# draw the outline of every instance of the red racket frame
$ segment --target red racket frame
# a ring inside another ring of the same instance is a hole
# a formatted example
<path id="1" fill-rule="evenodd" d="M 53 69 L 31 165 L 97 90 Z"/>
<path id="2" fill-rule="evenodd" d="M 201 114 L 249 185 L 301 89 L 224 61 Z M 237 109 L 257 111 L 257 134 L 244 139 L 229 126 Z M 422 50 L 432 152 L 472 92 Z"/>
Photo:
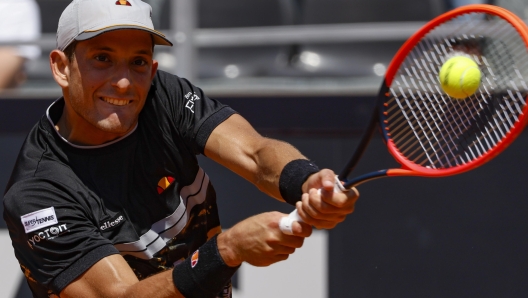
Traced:
<path id="1" fill-rule="evenodd" d="M 519 120 L 509 132 L 493 149 L 488 151 L 481 156 L 465 164 L 447 169 L 430 169 L 416 164 L 409 160 L 400 153 L 384 129 L 383 134 L 389 151 L 400 164 L 403 167 L 399 169 L 388 169 L 385 174 L 392 177 L 397 176 L 416 176 L 437 177 L 453 175 L 462 173 L 480 166 L 492 159 L 509 146 L 522 131 L 527 123 L 528 105 L 523 108 L 523 114 Z M 518 17 L 509 11 L 497 6 L 482 4 L 474 4 L 460 7 L 439 16 L 425 25 L 408 39 L 395 55 L 388 67 L 384 82 L 386 89 L 388 89 L 401 64 L 407 56 L 410 51 L 416 46 L 425 35 L 439 25 L 447 21 L 460 15 L 473 12 L 480 13 L 486 13 L 499 16 L 511 24 L 516 29 L 528 48 L 528 26 Z"/>

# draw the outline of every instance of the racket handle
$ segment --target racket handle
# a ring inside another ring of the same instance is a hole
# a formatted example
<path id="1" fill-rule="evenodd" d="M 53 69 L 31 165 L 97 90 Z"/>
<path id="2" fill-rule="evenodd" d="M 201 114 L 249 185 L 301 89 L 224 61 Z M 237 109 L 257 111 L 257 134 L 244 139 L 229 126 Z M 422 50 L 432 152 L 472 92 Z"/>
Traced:
<path id="1" fill-rule="evenodd" d="M 289 235 L 293 235 L 292 228 L 293 222 L 297 221 L 298 222 L 302 222 L 302 220 L 298 213 L 297 209 L 293 210 L 288 216 L 281 218 L 279 225 L 280 230 L 285 234 Z M 345 192 L 348 191 L 342 184 L 337 175 L 335 176 L 334 191 L 334 192 L 339 193 Z M 321 189 L 319 189 L 318 192 L 321 193 Z"/>

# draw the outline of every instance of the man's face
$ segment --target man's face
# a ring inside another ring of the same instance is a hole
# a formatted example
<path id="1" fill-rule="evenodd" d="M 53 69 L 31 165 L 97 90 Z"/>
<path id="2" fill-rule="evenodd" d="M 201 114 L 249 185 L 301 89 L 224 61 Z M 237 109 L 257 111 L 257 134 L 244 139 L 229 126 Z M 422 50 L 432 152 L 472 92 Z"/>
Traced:
<path id="1" fill-rule="evenodd" d="M 78 42 L 73 59 L 70 64 L 70 70 L 68 86 L 67 106 L 68 120 L 70 127 L 74 129 L 79 128 L 83 131 L 105 135 L 110 138 L 123 136 L 136 126 L 139 114 L 145 103 L 149 89 L 157 68 L 157 64 L 153 59 L 153 43 L 149 33 L 139 30 L 115 30 L 97 36 L 88 40 Z"/>

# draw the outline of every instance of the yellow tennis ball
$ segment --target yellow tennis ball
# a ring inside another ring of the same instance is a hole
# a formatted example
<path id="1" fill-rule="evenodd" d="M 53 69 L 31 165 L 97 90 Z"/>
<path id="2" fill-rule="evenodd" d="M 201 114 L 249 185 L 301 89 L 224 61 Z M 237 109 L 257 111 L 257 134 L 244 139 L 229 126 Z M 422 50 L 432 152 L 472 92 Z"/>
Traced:
<path id="1" fill-rule="evenodd" d="M 464 99 L 474 94 L 480 85 L 481 73 L 477 64 L 470 58 L 463 56 L 456 56 L 447 60 L 442 66 L 440 70 L 439 77 L 441 86 L 445 93 L 454 98 L 459 99 Z"/>

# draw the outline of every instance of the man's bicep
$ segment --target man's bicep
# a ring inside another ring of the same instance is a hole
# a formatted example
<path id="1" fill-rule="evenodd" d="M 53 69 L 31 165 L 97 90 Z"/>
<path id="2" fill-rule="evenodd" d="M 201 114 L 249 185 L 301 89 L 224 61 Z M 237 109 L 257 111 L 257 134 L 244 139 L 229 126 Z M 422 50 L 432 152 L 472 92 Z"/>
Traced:
<path id="1" fill-rule="evenodd" d="M 121 255 L 116 254 L 108 256 L 100 260 L 67 286 L 63 290 L 60 294 L 60 298 L 88 297 L 122 297 L 130 286 L 138 282 L 137 277 Z"/>

